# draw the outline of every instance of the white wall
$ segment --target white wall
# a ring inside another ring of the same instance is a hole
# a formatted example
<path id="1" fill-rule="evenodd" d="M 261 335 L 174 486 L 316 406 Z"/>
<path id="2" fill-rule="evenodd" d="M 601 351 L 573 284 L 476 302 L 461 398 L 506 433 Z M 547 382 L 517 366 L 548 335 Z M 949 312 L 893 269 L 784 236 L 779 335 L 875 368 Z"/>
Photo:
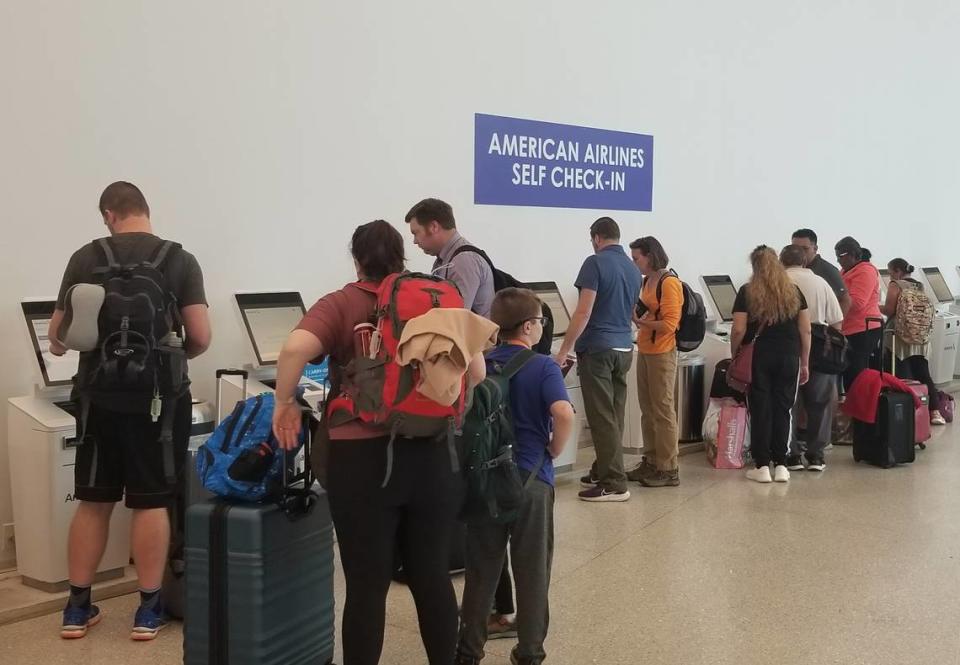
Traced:
<path id="1" fill-rule="evenodd" d="M 654 134 L 655 140 L 654 212 L 615 214 L 628 238 L 650 233 L 660 237 L 683 276 L 730 271 L 739 283 L 746 275 L 746 253 L 761 241 L 779 247 L 799 225 L 817 228 L 827 248 L 848 232 L 862 240 L 882 261 L 898 253 L 918 265 L 940 264 L 957 291 L 956 193 L 960 190 L 960 149 L 959 4 L 945 0 L 778 3 L 764 0 L 604 2 L 565 0 L 529 3 L 220 1 L 193 2 L 5 0 L 0 6 L 0 200 L 6 241 L 0 286 L 0 397 L 26 393 L 35 377 L 17 301 L 23 297 L 55 294 L 64 264 L 75 248 L 103 230 L 95 206 L 103 185 L 120 178 L 140 184 L 151 203 L 156 231 L 184 243 L 204 265 L 216 339 L 212 352 L 192 366 L 202 396 L 210 395 L 212 370 L 250 357 L 229 296 L 234 290 L 298 287 L 310 300 L 348 280 L 347 237 L 356 224 L 383 216 L 399 226 L 410 204 L 431 194 L 453 202 L 464 233 L 520 278 L 571 282 L 588 248 L 587 228 L 599 211 L 472 206 L 473 113 L 481 112 Z M 4 412 L 0 419 L 0 522 L 10 521 Z M 412 267 L 430 265 L 411 245 Z"/>

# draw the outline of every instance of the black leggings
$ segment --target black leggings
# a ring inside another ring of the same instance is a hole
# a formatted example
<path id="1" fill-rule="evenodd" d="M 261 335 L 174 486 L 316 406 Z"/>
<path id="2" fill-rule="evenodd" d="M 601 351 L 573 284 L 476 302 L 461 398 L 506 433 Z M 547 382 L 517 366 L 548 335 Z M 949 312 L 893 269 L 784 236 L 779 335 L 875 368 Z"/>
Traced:
<path id="1" fill-rule="evenodd" d="M 849 392 L 851 386 L 860 373 L 870 366 L 871 358 L 878 349 L 883 333 L 879 327 L 862 332 L 846 336 L 848 342 L 847 355 L 848 366 L 843 375 L 844 393 Z"/>
<path id="2" fill-rule="evenodd" d="M 383 647 L 386 603 L 393 568 L 394 542 L 400 540 L 406 579 L 417 608 L 420 631 L 430 665 L 450 665 L 455 655 L 458 626 L 457 601 L 448 571 L 451 532 L 463 498 L 462 476 L 453 472 L 446 444 L 429 439 L 396 439 L 393 444 L 393 465 L 388 486 L 381 488 L 387 472 L 387 438 L 331 442 L 327 486 L 346 582 L 342 632 L 344 665 L 378 665 Z"/>
<path id="3" fill-rule="evenodd" d="M 772 461 L 778 465 L 785 465 L 789 450 L 789 442 L 791 431 L 791 412 L 797 397 L 799 370 L 799 356 L 766 351 L 755 348 L 752 367 L 752 381 L 748 393 L 748 406 L 751 422 L 751 450 L 757 468 L 769 465 Z"/>

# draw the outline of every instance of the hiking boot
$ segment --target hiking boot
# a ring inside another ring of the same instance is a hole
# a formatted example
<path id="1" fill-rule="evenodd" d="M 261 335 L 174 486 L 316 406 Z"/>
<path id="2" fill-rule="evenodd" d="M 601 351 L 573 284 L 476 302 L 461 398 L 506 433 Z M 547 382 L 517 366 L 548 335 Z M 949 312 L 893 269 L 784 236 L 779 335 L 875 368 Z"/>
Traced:
<path id="1" fill-rule="evenodd" d="M 156 638 L 160 630 L 166 627 L 167 623 L 166 615 L 162 608 L 155 609 L 141 605 L 136 612 L 133 629 L 131 633 L 131 639 L 137 641 L 148 641 Z"/>
<path id="2" fill-rule="evenodd" d="M 621 491 L 615 491 L 607 490 L 598 485 L 596 485 L 591 488 L 580 492 L 578 496 L 582 500 L 590 502 L 621 502 L 628 501 L 631 493 L 627 490 Z"/>
<path id="3" fill-rule="evenodd" d="M 677 468 L 676 470 L 666 471 L 659 470 L 652 474 L 640 479 L 640 484 L 645 487 L 667 487 L 679 485 L 679 472 Z"/>
<path id="4" fill-rule="evenodd" d="M 487 625 L 487 639 L 500 639 L 513 638 L 517 637 L 517 625 L 516 620 L 506 616 L 495 614 L 490 616 Z"/>
<path id="5" fill-rule="evenodd" d="M 642 483 L 644 479 L 657 473 L 657 469 L 656 466 L 648 461 L 648 457 L 644 456 L 641 461 L 641 463 L 634 468 L 626 472 L 626 476 L 629 481 Z"/>
<path id="6" fill-rule="evenodd" d="M 792 455 L 787 458 L 786 466 L 789 471 L 800 471 L 804 470 L 804 467 L 802 459 L 800 455 Z"/>
<path id="7" fill-rule="evenodd" d="M 64 639 L 79 639 L 85 637 L 89 628 L 100 622 L 101 616 L 99 608 L 94 605 L 88 605 L 85 607 L 76 607 L 69 604 L 64 610 L 61 631 L 61 637 Z"/>

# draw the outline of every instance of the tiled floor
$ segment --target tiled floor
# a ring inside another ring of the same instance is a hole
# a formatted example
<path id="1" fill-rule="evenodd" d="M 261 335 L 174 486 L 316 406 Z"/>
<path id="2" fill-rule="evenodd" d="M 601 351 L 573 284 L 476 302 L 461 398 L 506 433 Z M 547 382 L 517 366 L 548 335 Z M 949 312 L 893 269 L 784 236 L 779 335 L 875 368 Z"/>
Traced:
<path id="1" fill-rule="evenodd" d="M 748 663 L 869 665 L 960 662 L 960 429 L 941 427 L 915 464 L 886 471 L 852 463 L 849 447 L 830 451 L 826 474 L 796 473 L 788 485 L 756 485 L 745 480 L 741 471 L 712 471 L 701 453 L 682 458 L 681 487 L 650 490 L 635 487 L 629 503 L 595 505 L 578 502 L 574 477 L 559 488 L 557 506 L 557 549 L 551 598 L 553 620 L 547 646 L 548 662 L 559 665 L 660 663 L 687 665 Z M 0 662 L 13 665 L 71 663 L 172 665 L 180 662 L 180 626 L 170 628 L 155 643 L 133 644 L 126 636 L 136 598 L 129 596 L 102 603 L 107 618 L 85 640 L 66 644 L 57 637 L 57 615 L 0 627 Z M 404 587 L 396 586 L 390 595 L 384 665 L 419 665 L 426 662 L 418 638 L 412 600 Z M 485 665 L 506 665 L 512 641 L 491 642 Z M 342 580 L 338 580 L 337 595 L 342 598 Z"/>

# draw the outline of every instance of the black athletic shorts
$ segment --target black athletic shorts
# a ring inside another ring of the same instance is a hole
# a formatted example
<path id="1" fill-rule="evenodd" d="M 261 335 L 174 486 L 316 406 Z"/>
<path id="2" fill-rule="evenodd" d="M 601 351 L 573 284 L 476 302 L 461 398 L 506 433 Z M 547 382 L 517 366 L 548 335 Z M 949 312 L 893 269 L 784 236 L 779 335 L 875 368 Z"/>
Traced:
<path id="1" fill-rule="evenodd" d="M 87 421 L 86 436 L 77 449 L 75 468 L 75 497 L 83 501 L 116 503 L 125 497 L 125 505 L 132 509 L 166 508 L 172 505 L 182 473 L 190 436 L 192 413 L 191 395 L 187 393 L 176 402 L 173 429 L 173 470 L 178 482 L 173 485 L 168 483 L 160 437 L 161 421 L 153 422 L 149 414 L 133 414 L 113 411 L 90 404 Z M 83 431 L 78 415 L 77 432 Z"/>

